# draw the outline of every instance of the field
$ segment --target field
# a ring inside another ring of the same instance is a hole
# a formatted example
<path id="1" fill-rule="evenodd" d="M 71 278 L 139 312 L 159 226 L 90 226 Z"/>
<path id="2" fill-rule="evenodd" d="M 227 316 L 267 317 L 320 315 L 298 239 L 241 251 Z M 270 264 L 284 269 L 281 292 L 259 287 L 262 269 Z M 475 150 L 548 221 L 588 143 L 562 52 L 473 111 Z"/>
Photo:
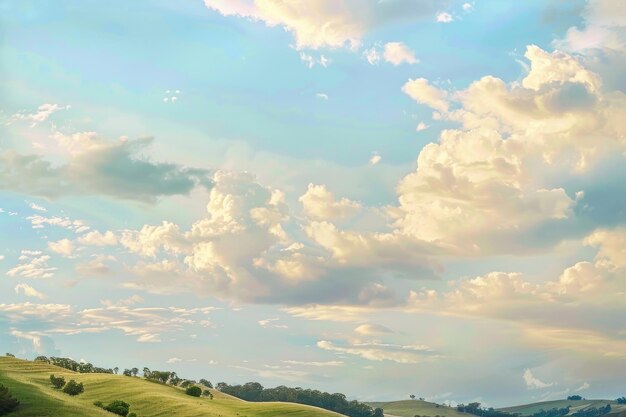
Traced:
<path id="1" fill-rule="evenodd" d="M 403 400 L 405 401 L 382 402 L 366 403 L 371 406 L 383 408 L 386 415 L 392 415 L 400 417 L 413 417 L 416 415 L 434 417 L 438 415 L 442 417 L 472 417 L 470 414 L 462 413 L 453 408 L 429 402 L 417 400 Z"/>
<path id="2" fill-rule="evenodd" d="M 614 401 L 606 400 L 580 400 L 576 401 L 572 400 L 558 400 L 554 401 L 549 401 L 517 406 L 502 408 L 500 410 L 514 414 L 518 414 L 522 416 L 527 416 L 542 410 L 547 410 L 555 408 L 563 408 L 569 406 L 570 408 L 570 414 L 590 408 L 598 408 L 610 404 L 611 406 L 611 414 L 614 415 L 622 412 L 626 412 L 626 405 L 622 405 L 618 404 Z"/>
<path id="3" fill-rule="evenodd" d="M 22 402 L 20 406 L 10 417 L 110 417 L 115 416 L 93 405 L 94 401 L 101 401 L 106 404 L 114 400 L 123 400 L 131 405 L 131 412 L 135 412 L 140 417 L 271 417 L 277 416 L 298 417 L 331 417 L 339 414 L 313 407 L 289 403 L 251 403 L 240 400 L 213 390 L 214 399 L 189 397 L 180 389 L 152 382 L 138 378 L 107 374 L 82 374 L 69 371 L 65 369 L 39 362 L 33 362 L 7 357 L 0 357 L 0 382 L 9 388 L 13 396 Z M 86 392 L 76 397 L 71 397 L 52 388 L 49 381 L 49 374 L 64 376 L 66 380 L 73 379 L 84 384 Z"/>

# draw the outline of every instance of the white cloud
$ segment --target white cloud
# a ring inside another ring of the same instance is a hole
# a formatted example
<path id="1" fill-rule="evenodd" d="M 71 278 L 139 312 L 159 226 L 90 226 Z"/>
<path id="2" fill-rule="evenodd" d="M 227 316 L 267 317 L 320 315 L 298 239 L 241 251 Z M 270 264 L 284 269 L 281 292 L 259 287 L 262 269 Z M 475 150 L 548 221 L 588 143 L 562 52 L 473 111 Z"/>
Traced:
<path id="1" fill-rule="evenodd" d="M 18 121 L 23 121 L 32 122 L 30 127 L 34 127 L 41 123 L 45 121 L 53 114 L 61 110 L 69 109 L 71 106 L 64 106 L 57 104 L 51 104 L 47 103 L 42 105 L 38 107 L 37 111 L 33 113 L 29 113 L 25 111 L 17 113 L 11 116 L 6 124 L 12 124 Z"/>
<path id="2" fill-rule="evenodd" d="M 370 165 L 377 165 L 382 159 L 382 158 L 379 154 L 375 153 L 374 154 L 370 159 L 369 161 Z"/>
<path id="3" fill-rule="evenodd" d="M 305 214 L 313 219 L 322 220 L 327 220 L 347 218 L 356 214 L 361 210 L 361 205 L 346 198 L 336 199 L 333 193 L 329 191 L 324 185 L 319 185 L 309 184 L 306 193 L 299 197 L 299 202 L 302 203 Z"/>
<path id="4" fill-rule="evenodd" d="M 69 239 L 65 238 L 55 242 L 48 242 L 48 248 L 52 251 L 65 257 L 71 257 L 74 251 L 74 244 Z"/>
<path id="5" fill-rule="evenodd" d="M 26 278 L 51 278 L 57 269 L 56 267 L 51 267 L 47 264 L 51 256 L 45 255 L 38 251 L 34 251 L 22 250 L 19 259 L 20 263 L 7 272 L 7 276 L 20 276 Z"/>
<path id="6" fill-rule="evenodd" d="M 308 68 L 312 68 L 318 65 L 325 68 L 330 64 L 331 60 L 326 57 L 322 54 L 317 58 L 310 54 L 304 52 L 300 52 L 299 56 L 301 61 L 305 63 Z"/>
<path id="7" fill-rule="evenodd" d="M 402 42 L 389 42 L 384 45 L 384 49 L 383 56 L 386 61 L 396 66 L 400 65 L 404 63 L 411 64 L 415 64 L 419 62 L 412 51 Z"/>
<path id="8" fill-rule="evenodd" d="M 419 132 L 428 129 L 429 126 L 424 122 L 419 122 L 417 126 L 416 127 L 416 131 Z"/>
<path id="9" fill-rule="evenodd" d="M 30 297 L 41 299 L 45 299 L 46 297 L 44 294 L 38 291 L 31 286 L 27 284 L 23 283 L 20 284 L 16 285 L 14 289 L 17 294 L 19 294 L 21 290 L 25 296 Z"/>
<path id="10" fill-rule="evenodd" d="M 418 78 L 416 79 L 411 79 L 405 83 L 402 89 L 403 92 L 418 102 L 428 105 L 433 108 L 443 112 L 447 112 L 449 104 L 447 99 L 448 93 L 433 86 L 424 78 Z"/>
<path id="11" fill-rule="evenodd" d="M 329 96 L 327 94 L 323 93 L 316 93 L 316 97 L 320 99 L 327 100 L 329 99 Z"/>
<path id="12" fill-rule="evenodd" d="M 574 390 L 577 392 L 583 391 L 588 389 L 592 386 L 587 382 L 584 382 L 581 386 Z"/>
<path id="13" fill-rule="evenodd" d="M 421 345 L 396 345 L 371 342 L 365 343 L 355 343 L 345 346 L 336 344 L 329 341 L 318 341 L 317 346 L 322 349 L 335 352 L 359 356 L 365 359 L 373 361 L 381 361 L 386 360 L 400 363 L 409 364 L 435 360 L 442 357 L 433 352 L 429 347 Z"/>
<path id="14" fill-rule="evenodd" d="M 182 362 L 182 359 L 176 357 L 172 357 L 167 360 L 166 363 L 171 364 L 179 363 Z"/>
<path id="15" fill-rule="evenodd" d="M 363 55 L 366 59 L 371 65 L 375 65 L 379 63 L 381 58 L 380 52 L 378 50 L 376 46 L 366 49 L 363 53 Z"/>
<path id="16" fill-rule="evenodd" d="M 44 207 L 31 202 L 29 205 L 30 208 L 34 210 L 43 212 L 47 212 L 47 209 Z"/>
<path id="17" fill-rule="evenodd" d="M 469 12 L 473 11 L 474 7 L 474 3 L 473 2 L 471 3 L 467 2 L 463 4 L 462 7 L 465 12 Z"/>
<path id="18" fill-rule="evenodd" d="M 439 12 L 436 17 L 436 21 L 440 23 L 449 23 L 453 21 L 454 20 L 452 15 L 446 12 Z"/>
<path id="19" fill-rule="evenodd" d="M 345 47 L 356 49 L 361 43 L 361 38 L 371 30 L 397 20 L 423 17 L 434 14 L 431 2 L 419 0 L 408 2 L 382 2 L 378 0 L 323 0 L 312 2 L 305 0 L 205 0 L 205 6 L 227 16 L 239 16 L 255 21 L 261 21 L 270 26 L 281 26 L 294 35 L 297 49 L 309 48 L 316 49 L 323 47 Z"/>
<path id="20" fill-rule="evenodd" d="M 118 240 L 115 234 L 111 231 L 107 231 L 103 233 L 96 230 L 84 234 L 78 238 L 77 242 L 84 245 L 93 246 L 114 246 L 118 244 Z"/>
<path id="21" fill-rule="evenodd" d="M 345 362 L 341 361 L 306 361 L 288 360 L 284 360 L 283 363 L 290 365 L 308 366 L 317 367 L 334 367 L 343 366 Z"/>
<path id="22" fill-rule="evenodd" d="M 365 336 L 372 336 L 376 335 L 393 333 L 392 330 L 385 326 L 374 324 L 363 324 L 354 329 L 355 332 Z"/>
<path id="23" fill-rule="evenodd" d="M 138 336 L 137 340 L 138 342 L 143 343 L 156 343 L 161 342 L 161 339 L 159 334 L 158 334 L 145 333 Z"/>
<path id="24" fill-rule="evenodd" d="M 528 389 L 540 389 L 550 387 L 556 385 L 553 383 L 547 383 L 542 381 L 535 377 L 530 369 L 526 369 L 523 374 L 523 379 Z"/>

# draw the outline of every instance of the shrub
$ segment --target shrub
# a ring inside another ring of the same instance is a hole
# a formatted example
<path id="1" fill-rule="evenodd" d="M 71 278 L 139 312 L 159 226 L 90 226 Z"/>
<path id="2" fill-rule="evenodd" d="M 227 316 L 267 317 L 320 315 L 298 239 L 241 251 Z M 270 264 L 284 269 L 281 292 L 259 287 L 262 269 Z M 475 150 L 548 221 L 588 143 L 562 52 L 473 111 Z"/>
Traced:
<path id="1" fill-rule="evenodd" d="M 210 398 L 208 399 L 213 399 L 213 394 L 208 390 L 203 390 L 202 392 L 202 396 L 205 397 Z"/>
<path id="2" fill-rule="evenodd" d="M 128 416 L 130 405 L 127 403 L 123 401 L 119 400 L 115 400 L 106 406 L 102 408 L 106 409 L 105 410 L 110 412 L 124 417 Z"/>
<path id="3" fill-rule="evenodd" d="M 191 386 L 186 389 L 186 394 L 192 396 L 196 397 L 200 397 L 202 393 L 202 391 L 200 387 L 195 386 Z"/>
<path id="4" fill-rule="evenodd" d="M 617 398 L 616 401 L 619 404 L 626 404 L 626 397 L 622 396 L 624 397 Z"/>
<path id="5" fill-rule="evenodd" d="M 567 400 L 573 400 L 578 401 L 584 399 L 579 395 L 571 395 L 573 396 L 569 396 L 568 395 Z"/>
<path id="6" fill-rule="evenodd" d="M 78 383 L 74 380 L 70 380 L 65 386 L 63 389 L 63 392 L 71 396 L 76 396 L 84 392 L 84 387 L 82 383 Z"/>
<path id="7" fill-rule="evenodd" d="M 14 357 L 16 356 L 11 353 L 6 353 L 6 356 L 9 357 L 16 358 Z"/>
<path id="8" fill-rule="evenodd" d="M 55 377 L 53 373 L 51 376 L 50 374 L 50 381 L 54 388 L 58 389 L 62 389 L 65 385 L 66 384 L 65 379 L 64 377 Z"/>
<path id="9" fill-rule="evenodd" d="M 12 397 L 8 389 L 1 384 L 0 385 L 0 415 L 6 414 L 16 409 L 20 405 L 19 401 Z"/>

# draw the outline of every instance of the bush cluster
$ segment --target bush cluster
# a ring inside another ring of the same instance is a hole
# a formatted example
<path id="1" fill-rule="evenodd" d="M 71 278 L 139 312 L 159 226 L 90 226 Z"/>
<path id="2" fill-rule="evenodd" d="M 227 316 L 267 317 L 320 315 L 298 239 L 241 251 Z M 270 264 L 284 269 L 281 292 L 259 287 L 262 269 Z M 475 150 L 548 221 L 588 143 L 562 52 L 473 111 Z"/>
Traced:
<path id="1" fill-rule="evenodd" d="M 97 401 L 93 404 L 107 411 L 120 416 L 125 417 L 137 417 L 136 413 L 130 412 L 130 405 L 124 401 L 120 400 L 115 400 L 108 404 L 109 405 L 104 405 L 101 401 Z"/>
<path id="2" fill-rule="evenodd" d="M 0 415 L 6 414 L 16 409 L 20 405 L 19 401 L 12 397 L 7 387 L 0 384 Z"/>

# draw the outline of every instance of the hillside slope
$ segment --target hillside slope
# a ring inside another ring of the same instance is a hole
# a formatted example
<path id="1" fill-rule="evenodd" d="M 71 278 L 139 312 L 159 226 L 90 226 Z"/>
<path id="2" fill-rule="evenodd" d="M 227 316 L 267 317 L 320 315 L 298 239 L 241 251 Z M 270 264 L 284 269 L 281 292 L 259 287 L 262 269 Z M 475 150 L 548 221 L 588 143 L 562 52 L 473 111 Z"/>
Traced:
<path id="1" fill-rule="evenodd" d="M 402 400 L 404 401 L 378 402 L 366 403 L 372 407 L 379 407 L 383 409 L 385 414 L 401 417 L 413 417 L 416 415 L 434 417 L 438 415 L 442 417 L 473 417 L 469 414 L 460 412 L 453 408 L 425 401 L 417 400 Z"/>
<path id="2" fill-rule="evenodd" d="M 21 402 L 20 408 L 9 415 L 13 417 L 111 417 L 115 415 L 93 406 L 94 401 L 101 401 L 105 404 L 117 399 L 125 401 L 131 405 L 131 410 L 141 417 L 273 417 L 277 416 L 298 417 L 335 417 L 339 414 L 313 407 L 289 403 L 249 403 L 213 390 L 214 399 L 188 397 L 181 389 L 152 382 L 138 378 L 107 374 L 81 374 L 44 363 L 27 361 L 6 357 L 0 357 L 0 382 L 9 388 L 13 396 Z M 71 397 L 52 388 L 49 381 L 49 375 L 53 373 L 58 376 L 64 376 L 66 380 L 73 379 L 84 384 L 85 392 L 77 397 Z"/>
<path id="3" fill-rule="evenodd" d="M 500 408 L 499 410 L 513 414 L 518 414 L 521 416 L 527 416 L 542 410 L 547 410 L 555 408 L 559 408 L 570 407 L 570 414 L 580 411 L 592 408 L 599 408 L 611 404 L 611 415 L 623 412 L 626 412 L 626 405 L 622 405 L 610 400 L 560 400 L 540 402 L 504 408 Z"/>

